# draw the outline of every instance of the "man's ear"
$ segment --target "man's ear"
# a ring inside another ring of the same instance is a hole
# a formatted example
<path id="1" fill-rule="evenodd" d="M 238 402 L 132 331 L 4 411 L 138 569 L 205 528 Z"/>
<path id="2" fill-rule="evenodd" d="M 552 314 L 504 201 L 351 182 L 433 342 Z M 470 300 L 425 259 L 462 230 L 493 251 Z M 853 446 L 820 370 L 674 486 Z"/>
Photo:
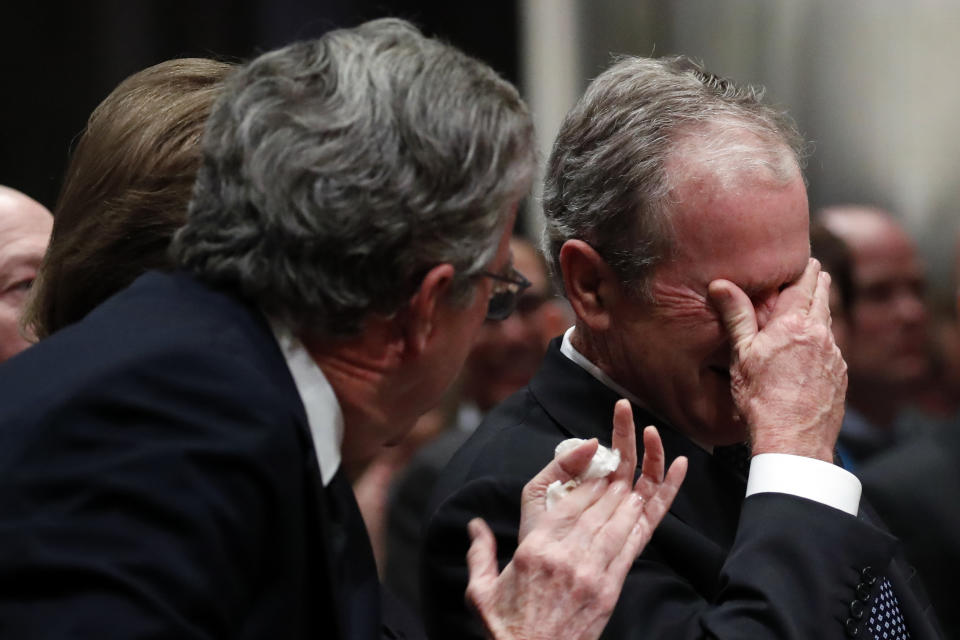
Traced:
<path id="1" fill-rule="evenodd" d="M 442 309 L 443 299 L 449 292 L 454 279 L 455 269 L 451 264 L 445 263 L 433 267 L 424 277 L 418 290 L 412 297 L 405 314 L 405 322 L 404 333 L 406 351 L 412 355 L 417 355 L 423 352 L 427 345 L 429 339 L 438 323 L 440 313 Z"/>
<path id="2" fill-rule="evenodd" d="M 607 330 L 611 323 L 611 311 L 620 293 L 620 287 L 615 274 L 602 257 L 586 242 L 574 239 L 566 241 L 560 250 L 560 265 L 567 297 L 577 317 L 593 330 L 598 331 Z"/>

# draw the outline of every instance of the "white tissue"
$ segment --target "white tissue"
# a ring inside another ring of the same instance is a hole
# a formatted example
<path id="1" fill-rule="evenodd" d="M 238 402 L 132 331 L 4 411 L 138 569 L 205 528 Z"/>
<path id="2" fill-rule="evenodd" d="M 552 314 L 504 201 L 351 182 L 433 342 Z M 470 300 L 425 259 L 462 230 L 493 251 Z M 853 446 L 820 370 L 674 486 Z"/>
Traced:
<path id="1" fill-rule="evenodd" d="M 604 477 L 616 470 L 620 462 L 620 452 L 616 449 L 611 450 L 603 445 L 599 445 L 586 471 L 581 475 L 565 482 L 555 481 L 548 486 L 546 496 L 546 509 L 550 510 L 564 496 L 586 480 Z M 577 438 L 571 438 L 561 442 L 556 446 L 554 459 L 558 458 L 572 450 L 585 441 Z"/>

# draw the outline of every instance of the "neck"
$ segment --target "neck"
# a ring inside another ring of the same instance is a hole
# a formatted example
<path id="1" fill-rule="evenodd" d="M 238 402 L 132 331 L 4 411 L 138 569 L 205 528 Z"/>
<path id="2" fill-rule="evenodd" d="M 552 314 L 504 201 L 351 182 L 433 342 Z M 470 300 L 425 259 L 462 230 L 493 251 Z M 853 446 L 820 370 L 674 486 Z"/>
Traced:
<path id="1" fill-rule="evenodd" d="M 642 397 L 629 382 L 622 369 L 618 366 L 618 362 L 627 351 L 620 345 L 613 344 L 605 333 L 596 334 L 578 323 L 570 338 L 571 345 L 581 354 L 611 379 L 638 397 Z"/>
<path id="2" fill-rule="evenodd" d="M 347 473 L 366 464 L 390 439 L 390 430 L 384 428 L 394 418 L 390 409 L 395 405 L 392 380 L 399 364 L 399 355 L 389 341 L 371 340 L 366 330 L 364 337 L 330 341 L 302 339 L 306 348 L 329 382 L 339 402 L 344 419 L 344 438 L 341 453 L 344 466 Z"/>

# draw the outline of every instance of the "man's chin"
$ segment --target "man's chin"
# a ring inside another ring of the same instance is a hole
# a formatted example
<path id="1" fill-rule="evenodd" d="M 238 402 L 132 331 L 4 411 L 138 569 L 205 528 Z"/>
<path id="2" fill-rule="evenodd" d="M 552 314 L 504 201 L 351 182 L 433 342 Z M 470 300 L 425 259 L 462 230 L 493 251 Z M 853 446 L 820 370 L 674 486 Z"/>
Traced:
<path id="1" fill-rule="evenodd" d="M 745 442 L 749 439 L 749 431 L 746 423 L 735 408 L 732 398 L 727 395 L 714 403 L 715 410 L 711 413 L 713 418 L 707 421 L 705 425 L 706 434 L 710 441 L 706 443 L 715 446 L 723 446 Z"/>
<path id="2" fill-rule="evenodd" d="M 723 446 L 744 442 L 748 440 L 749 434 L 746 423 L 741 419 L 733 406 L 732 399 L 716 401 L 709 407 L 704 406 L 697 415 L 688 415 L 676 421 L 667 419 L 676 429 L 702 447 Z"/>

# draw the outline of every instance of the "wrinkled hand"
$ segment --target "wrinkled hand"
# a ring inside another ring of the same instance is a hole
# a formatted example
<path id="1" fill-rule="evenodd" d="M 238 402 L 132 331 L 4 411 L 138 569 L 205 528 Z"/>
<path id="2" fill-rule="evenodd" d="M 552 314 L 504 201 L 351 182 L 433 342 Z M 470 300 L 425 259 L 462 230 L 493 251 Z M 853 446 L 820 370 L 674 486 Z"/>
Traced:
<path id="1" fill-rule="evenodd" d="M 829 299 L 830 278 L 812 258 L 800 279 L 780 293 L 766 325 L 760 331 L 752 302 L 740 288 L 727 280 L 717 280 L 709 284 L 710 299 L 719 312 L 731 342 L 731 389 L 734 401 L 749 430 L 753 453 L 790 453 L 832 462 L 834 447 L 841 424 L 847 382 L 846 365 L 834 341 L 830 326 Z"/>
<path id="2" fill-rule="evenodd" d="M 586 471 L 598 443 L 594 438 L 559 459 L 551 462 L 525 486 L 522 497 L 520 543 L 510 563 L 498 574 L 495 538 L 486 523 L 478 518 L 468 523 L 472 542 L 467 558 L 470 575 L 466 596 L 479 613 L 492 638 L 518 640 L 569 638 L 586 640 L 599 637 L 617 601 L 626 574 L 671 505 L 686 472 L 687 459 L 677 457 L 664 477 L 664 450 L 655 427 L 647 427 L 643 433 L 645 449 L 641 476 L 630 490 L 636 463 L 636 446 L 631 407 L 623 399 L 615 406 L 613 446 L 621 451 L 621 464 L 609 477 L 587 481 L 568 494 L 548 513 L 545 506 L 546 489 L 555 479 L 564 482 Z"/>

